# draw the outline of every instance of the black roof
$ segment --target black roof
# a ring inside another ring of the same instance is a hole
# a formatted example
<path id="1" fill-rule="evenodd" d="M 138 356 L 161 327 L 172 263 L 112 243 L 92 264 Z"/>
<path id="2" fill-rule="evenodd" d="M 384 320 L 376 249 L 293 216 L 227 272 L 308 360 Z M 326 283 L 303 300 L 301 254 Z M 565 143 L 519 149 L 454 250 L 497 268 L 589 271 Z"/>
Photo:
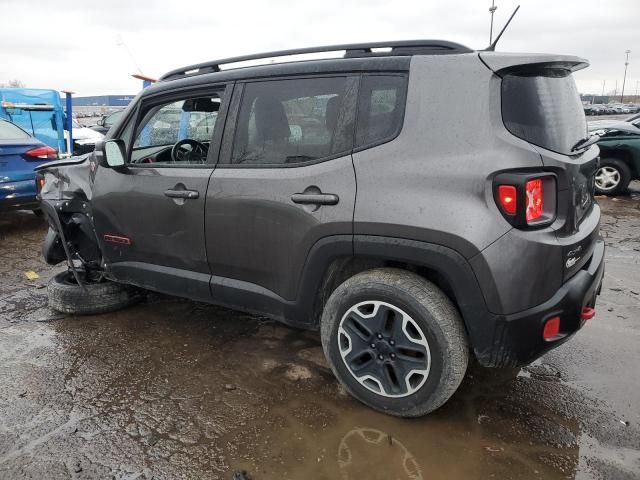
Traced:
<path id="1" fill-rule="evenodd" d="M 323 46 L 270 52 L 234 57 L 196 64 L 170 71 L 161 77 L 160 81 L 177 79 L 210 73 L 219 72 L 221 65 L 264 59 L 317 53 L 345 51 L 344 58 L 355 58 L 378 57 L 424 55 L 433 55 L 471 53 L 473 50 L 457 43 L 440 40 L 412 40 L 410 41 L 397 41 Z"/>

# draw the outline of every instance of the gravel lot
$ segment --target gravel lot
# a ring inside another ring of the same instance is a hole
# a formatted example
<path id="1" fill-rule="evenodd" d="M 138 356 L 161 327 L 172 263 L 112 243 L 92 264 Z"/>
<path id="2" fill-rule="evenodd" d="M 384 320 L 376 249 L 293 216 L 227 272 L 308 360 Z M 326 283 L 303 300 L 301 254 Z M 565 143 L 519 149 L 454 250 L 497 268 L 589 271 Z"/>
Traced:
<path id="1" fill-rule="evenodd" d="M 631 196 L 598 199 L 603 209 L 602 232 L 608 244 L 606 277 L 596 316 L 572 340 L 512 377 L 474 368 L 452 400 L 435 414 L 417 420 L 400 420 L 371 411 L 345 395 L 326 366 L 316 334 L 294 330 L 266 320 L 207 305 L 152 294 L 141 304 L 117 313 L 83 318 L 58 315 L 47 308 L 45 283 L 56 271 L 42 262 L 39 251 L 46 228 L 42 221 L 27 211 L 0 215 L 0 478 L 231 479 L 234 471 L 246 469 L 253 479 L 481 479 L 640 478 L 640 376 L 638 368 L 640 325 L 640 183 L 633 183 Z M 25 271 L 36 271 L 41 278 L 27 281 Z"/>

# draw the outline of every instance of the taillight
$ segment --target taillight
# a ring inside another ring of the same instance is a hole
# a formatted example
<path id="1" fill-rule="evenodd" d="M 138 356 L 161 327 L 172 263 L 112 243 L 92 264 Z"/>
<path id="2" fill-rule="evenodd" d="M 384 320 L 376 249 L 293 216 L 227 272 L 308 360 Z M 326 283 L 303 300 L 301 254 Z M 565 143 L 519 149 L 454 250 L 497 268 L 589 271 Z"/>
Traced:
<path id="1" fill-rule="evenodd" d="M 57 151 L 53 148 L 49 146 L 38 147 L 27 151 L 24 155 L 27 160 L 50 159 L 57 159 Z"/>
<path id="2" fill-rule="evenodd" d="M 494 180 L 494 198 L 505 219 L 515 227 L 520 228 L 530 228 L 546 226 L 552 223 L 556 216 L 556 203 L 557 197 L 556 176 L 551 173 L 542 173 L 538 174 L 509 172 L 497 175 Z"/>
<path id="3" fill-rule="evenodd" d="M 515 215 L 517 210 L 517 199 L 516 194 L 517 194 L 515 186 L 509 185 L 500 185 L 498 188 L 498 197 L 500 205 L 506 214 Z"/>
<path id="4" fill-rule="evenodd" d="M 542 180 L 538 178 L 536 179 L 527 181 L 525 186 L 526 200 L 526 218 L 527 224 L 541 218 L 543 214 L 543 206 L 544 204 Z"/>

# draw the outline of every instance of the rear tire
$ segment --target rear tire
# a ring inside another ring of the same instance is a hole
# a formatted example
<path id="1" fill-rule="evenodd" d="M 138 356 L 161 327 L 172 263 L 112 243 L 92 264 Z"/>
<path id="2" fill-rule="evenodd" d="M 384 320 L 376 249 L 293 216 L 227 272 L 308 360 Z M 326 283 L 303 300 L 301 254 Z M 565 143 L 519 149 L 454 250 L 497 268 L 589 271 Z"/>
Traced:
<path id="1" fill-rule="evenodd" d="M 469 359 L 469 347 L 462 320 L 453 304 L 437 286 L 414 273 L 393 268 L 381 268 L 357 274 L 340 285 L 331 295 L 325 306 L 321 322 L 321 333 L 323 349 L 334 374 L 352 396 L 374 409 L 392 415 L 404 417 L 422 416 L 439 408 L 451 397 L 463 380 Z"/>
<path id="2" fill-rule="evenodd" d="M 613 158 L 605 158 L 601 160 L 600 165 L 596 173 L 595 189 L 597 194 L 606 195 L 620 195 L 627 191 L 631 178 L 631 172 L 629 166 L 621 160 Z"/>
<path id="3" fill-rule="evenodd" d="M 137 288 L 109 281 L 85 284 L 86 289 L 76 283 L 71 272 L 65 271 L 52 278 L 48 285 L 48 299 L 49 307 L 61 313 L 76 315 L 88 315 L 106 313 L 118 310 L 137 302 L 141 298 Z"/>

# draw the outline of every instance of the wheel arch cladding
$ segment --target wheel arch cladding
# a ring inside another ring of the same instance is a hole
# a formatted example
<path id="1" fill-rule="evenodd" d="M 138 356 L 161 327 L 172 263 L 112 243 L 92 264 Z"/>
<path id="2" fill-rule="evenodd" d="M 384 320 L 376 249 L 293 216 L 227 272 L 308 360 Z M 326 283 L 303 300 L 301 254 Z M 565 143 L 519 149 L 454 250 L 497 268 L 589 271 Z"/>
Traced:
<path id="1" fill-rule="evenodd" d="M 421 268 L 441 275 L 441 281 L 434 282 L 449 295 L 460 312 L 470 342 L 477 357 L 481 357 L 491 345 L 493 336 L 493 316 L 488 310 L 480 287 L 471 267 L 465 258 L 454 250 L 444 246 L 417 241 L 385 237 L 357 235 L 354 238 L 354 257 L 340 257 L 327 264 L 321 278 L 317 280 L 318 288 L 313 292 L 316 297 L 312 321 L 317 322 L 326 301 L 334 289 L 348 278 L 362 271 L 382 266 L 399 266 L 412 267 L 420 273 Z"/>

